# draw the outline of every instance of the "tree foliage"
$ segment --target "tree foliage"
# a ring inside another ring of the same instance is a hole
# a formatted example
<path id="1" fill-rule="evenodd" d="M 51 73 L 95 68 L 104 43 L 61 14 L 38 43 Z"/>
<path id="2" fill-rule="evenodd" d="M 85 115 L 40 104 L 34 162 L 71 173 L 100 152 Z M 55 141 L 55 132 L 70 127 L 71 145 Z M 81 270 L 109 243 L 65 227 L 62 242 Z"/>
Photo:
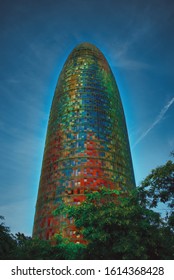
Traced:
<path id="1" fill-rule="evenodd" d="M 108 190 L 103 188 L 98 192 L 92 193 L 88 195 L 86 200 L 80 206 L 66 206 L 64 210 L 68 216 L 74 218 L 76 227 L 80 230 L 87 242 L 86 249 L 84 252 L 84 258 L 87 259 L 169 259 L 173 257 L 173 251 L 168 246 L 167 238 L 173 238 L 173 235 L 168 228 L 164 227 L 160 214 L 146 208 L 139 203 L 139 193 L 135 190 L 126 193 L 122 192 Z"/>
<path id="2" fill-rule="evenodd" d="M 54 245 L 48 241 L 30 238 L 18 232 L 16 235 L 11 234 L 10 229 L 4 224 L 3 217 L 0 216 L 1 221 L 0 228 L 0 259 L 34 259 L 32 260 L 60 259 L 64 260 L 71 259 L 174 259 L 174 164 L 172 161 L 168 161 L 167 163 L 151 171 L 151 172 L 135 190 L 129 191 L 110 190 L 106 188 L 100 188 L 98 192 L 86 193 L 86 200 L 78 206 L 71 205 L 64 205 L 55 211 L 55 216 L 61 213 L 73 218 L 77 229 L 83 234 L 84 238 L 87 242 L 85 245 L 81 244 L 76 244 L 67 238 L 63 238 L 60 234 L 56 234 Z M 166 210 L 165 214 L 160 212 L 161 203 Z"/>
<path id="3" fill-rule="evenodd" d="M 11 259 L 13 254 L 12 255 L 13 249 L 14 249 L 16 244 L 14 238 L 14 237 L 10 232 L 10 231 L 9 227 L 5 226 L 4 221 L 4 217 L 2 216 L 0 216 L 1 223 L 0 224 L 0 258 L 1 260 L 6 259 Z"/>
<path id="4" fill-rule="evenodd" d="M 173 213 L 174 207 L 174 163 L 170 159 L 165 165 L 157 167 L 157 168 L 152 170 L 150 174 L 143 180 L 138 190 L 139 192 L 139 197 L 141 205 L 145 205 L 147 208 L 157 210 L 162 213 L 165 220 L 167 224 L 174 228 L 174 211 Z"/>
<path id="5" fill-rule="evenodd" d="M 58 260 L 73 259 L 82 258 L 79 256 L 83 256 L 84 245 L 80 244 L 75 244 L 64 238 L 60 235 L 58 233 L 55 237 L 54 244 L 50 243 L 50 241 L 37 239 L 37 238 L 26 237 L 23 233 L 18 233 L 14 235 L 10 234 L 10 229 L 2 222 L 0 225 L 0 259 L 5 260 L 11 259 L 18 260 Z M 4 217 L 0 217 L 2 219 Z"/>

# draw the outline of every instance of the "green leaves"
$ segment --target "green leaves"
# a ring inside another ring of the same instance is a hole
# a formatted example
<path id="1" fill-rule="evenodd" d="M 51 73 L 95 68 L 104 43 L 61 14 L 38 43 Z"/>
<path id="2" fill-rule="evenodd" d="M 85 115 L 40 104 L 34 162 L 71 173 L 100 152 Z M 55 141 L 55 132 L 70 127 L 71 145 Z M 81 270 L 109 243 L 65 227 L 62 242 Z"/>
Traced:
<path id="1" fill-rule="evenodd" d="M 59 233 L 55 237 L 55 244 L 51 245 L 49 241 L 34 239 L 18 232 L 15 236 L 11 234 L 9 228 L 4 225 L 3 217 L 0 217 L 2 221 L 0 225 L 0 255 L 2 259 L 173 259 L 174 257 L 174 163 L 170 160 L 164 165 L 156 168 L 149 174 L 137 189 L 129 191 L 124 191 L 112 190 L 105 188 L 100 188 L 98 192 L 86 193 L 86 200 L 78 206 L 74 205 L 62 205 L 54 211 L 54 215 L 60 215 L 60 213 L 74 219 L 75 226 L 87 242 L 86 245 L 73 243 L 67 238 L 63 238 Z M 160 202 L 167 208 L 165 217 L 157 210 Z"/>
<path id="2" fill-rule="evenodd" d="M 158 208 L 162 208 L 163 210 L 163 217 L 165 217 L 166 225 L 168 223 L 170 215 L 171 215 L 174 208 L 174 163 L 170 160 L 165 164 L 154 169 L 151 172 L 142 182 L 138 190 L 139 192 L 139 198 L 140 204 L 145 206 L 149 208 L 155 209 L 156 208 L 159 212 Z"/>
<path id="3" fill-rule="evenodd" d="M 1 260 L 6 259 L 10 259 L 12 256 L 12 252 L 14 247 L 15 249 L 16 243 L 14 239 L 14 237 L 10 232 L 10 231 L 9 227 L 6 227 L 3 221 L 2 223 L 1 221 L 0 226 L 0 258 Z M 4 217 L 2 216 L 0 216 L 0 220 L 4 221 Z"/>
<path id="4" fill-rule="evenodd" d="M 130 191 L 121 191 L 109 190 L 105 188 L 101 188 L 98 192 L 87 194 L 86 199 L 83 203 L 78 206 L 66 206 L 65 204 L 64 210 L 68 217 L 74 219 L 76 227 L 83 235 L 88 244 L 83 248 L 83 258 L 88 259 L 169 259 L 174 257 L 173 249 L 169 248 L 168 243 L 169 239 L 171 247 L 174 246 L 174 236 L 171 228 L 173 225 L 173 216 L 170 220 L 171 224 L 166 225 L 160 215 L 160 214 L 145 206 L 149 203 L 151 206 L 156 204 L 158 198 L 157 194 L 154 194 L 153 201 L 147 201 L 147 196 L 153 196 L 153 188 L 149 184 L 148 177 L 140 188 Z M 166 201 L 168 194 L 166 190 L 160 193 L 162 199 Z M 143 185 L 147 185 L 150 190 L 146 189 Z M 157 173 L 162 177 L 161 170 Z M 78 258 L 82 256 L 75 255 Z M 154 170 L 152 174 L 156 174 Z"/>

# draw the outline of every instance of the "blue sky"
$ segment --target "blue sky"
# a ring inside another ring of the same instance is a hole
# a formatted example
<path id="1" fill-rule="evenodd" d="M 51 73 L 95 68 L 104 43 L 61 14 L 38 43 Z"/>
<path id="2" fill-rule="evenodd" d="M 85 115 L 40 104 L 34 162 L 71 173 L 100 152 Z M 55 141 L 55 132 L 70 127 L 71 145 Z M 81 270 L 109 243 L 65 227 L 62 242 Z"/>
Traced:
<path id="1" fill-rule="evenodd" d="M 77 44 L 87 41 L 96 45 L 105 55 L 114 73 L 120 92 L 126 116 L 135 174 L 137 185 L 153 168 L 166 162 L 169 158 L 170 153 L 174 148 L 174 80 L 173 76 L 174 60 L 174 38 L 173 34 L 174 22 L 174 2 L 169 0 L 79 0 L 14 0 L 1 1 L 0 16 L 0 106 L 0 152 L 1 156 L 0 167 L 0 214 L 6 217 L 6 223 L 14 233 L 19 231 L 31 235 L 43 153 L 48 118 L 53 95 L 58 76 L 68 55 Z"/>

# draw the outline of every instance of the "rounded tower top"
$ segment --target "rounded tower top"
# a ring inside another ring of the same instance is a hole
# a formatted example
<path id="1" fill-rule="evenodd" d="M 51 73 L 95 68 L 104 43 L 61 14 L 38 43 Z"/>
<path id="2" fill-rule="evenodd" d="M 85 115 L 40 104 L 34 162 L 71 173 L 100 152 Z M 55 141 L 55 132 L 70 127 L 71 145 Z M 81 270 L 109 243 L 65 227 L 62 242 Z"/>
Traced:
<path id="1" fill-rule="evenodd" d="M 99 50 L 95 45 L 88 42 L 83 42 L 79 44 L 74 48 L 77 49 L 83 49 L 81 48 L 90 49 L 97 49 L 99 52 Z"/>
<path id="2" fill-rule="evenodd" d="M 69 63 L 76 60 L 77 59 L 82 59 L 85 64 L 89 59 L 96 60 L 94 61 L 88 62 L 91 64 L 101 63 L 100 68 L 104 68 L 107 69 L 107 72 L 112 72 L 106 59 L 103 53 L 94 45 L 88 42 L 83 42 L 79 44 L 71 51 L 64 65 L 63 72 L 64 72 L 66 67 L 70 67 Z M 82 62 L 82 61 L 80 62 L 81 64 Z"/>
<path id="3" fill-rule="evenodd" d="M 83 42 L 79 44 L 72 50 L 72 52 L 70 54 L 71 57 L 71 54 L 77 53 L 83 51 L 81 52 L 85 51 L 95 54 L 99 55 L 100 56 L 104 57 L 103 53 L 94 45 L 88 42 Z"/>

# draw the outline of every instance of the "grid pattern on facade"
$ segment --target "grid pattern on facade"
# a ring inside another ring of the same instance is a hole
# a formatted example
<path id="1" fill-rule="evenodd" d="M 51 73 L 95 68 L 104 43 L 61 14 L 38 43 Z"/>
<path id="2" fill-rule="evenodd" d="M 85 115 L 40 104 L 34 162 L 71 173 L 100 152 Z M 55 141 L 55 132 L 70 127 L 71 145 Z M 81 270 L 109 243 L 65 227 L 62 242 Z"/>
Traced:
<path id="1" fill-rule="evenodd" d="M 116 189 L 131 188 L 135 186 L 131 157 L 125 119 L 118 89 L 112 72 L 103 54 L 94 46 L 87 43 L 83 43 L 76 47 L 69 56 L 60 75 L 56 88 L 51 109 L 48 127 L 43 161 L 38 195 L 33 235 L 38 236 L 43 239 L 49 239 L 62 228 L 66 237 L 67 235 L 76 242 L 82 242 L 82 237 L 77 233 L 72 221 L 67 221 L 64 216 L 53 217 L 52 213 L 62 202 L 80 204 L 85 198 L 85 191 L 93 191 L 103 186 L 112 189 Z"/>

